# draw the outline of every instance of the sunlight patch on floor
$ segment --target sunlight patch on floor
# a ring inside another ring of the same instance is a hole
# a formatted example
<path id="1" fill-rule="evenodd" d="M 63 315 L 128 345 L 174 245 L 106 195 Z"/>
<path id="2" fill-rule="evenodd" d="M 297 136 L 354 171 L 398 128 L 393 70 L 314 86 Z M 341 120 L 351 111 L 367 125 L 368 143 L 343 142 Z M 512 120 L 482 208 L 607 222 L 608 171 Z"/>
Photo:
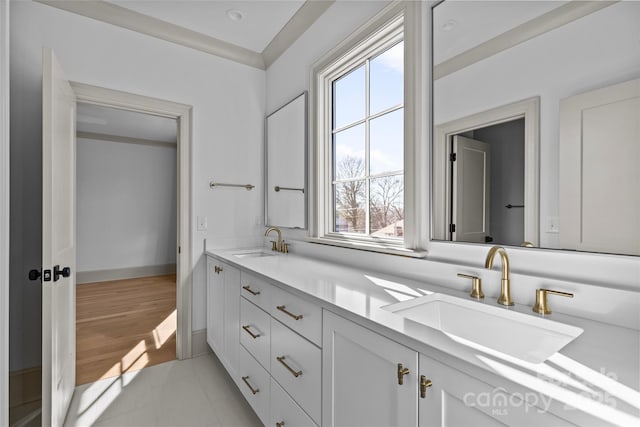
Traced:
<path id="1" fill-rule="evenodd" d="M 159 349 L 176 333 L 177 323 L 177 310 L 175 310 L 164 319 L 152 332 L 155 344 L 155 348 Z"/>

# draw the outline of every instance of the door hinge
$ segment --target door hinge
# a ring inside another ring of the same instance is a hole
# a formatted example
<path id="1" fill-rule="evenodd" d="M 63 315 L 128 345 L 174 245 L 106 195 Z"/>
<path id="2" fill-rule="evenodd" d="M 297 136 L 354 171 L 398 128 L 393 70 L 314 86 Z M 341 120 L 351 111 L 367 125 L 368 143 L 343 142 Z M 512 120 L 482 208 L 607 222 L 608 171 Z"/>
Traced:
<path id="1" fill-rule="evenodd" d="M 456 230 L 456 225 L 454 224 L 450 224 L 449 227 L 449 232 L 454 233 Z"/>
<path id="2" fill-rule="evenodd" d="M 181 246 L 179 246 L 178 249 L 178 254 L 181 254 Z"/>
<path id="3" fill-rule="evenodd" d="M 457 159 L 457 154 L 455 153 L 450 153 L 450 160 L 451 162 L 455 162 Z"/>

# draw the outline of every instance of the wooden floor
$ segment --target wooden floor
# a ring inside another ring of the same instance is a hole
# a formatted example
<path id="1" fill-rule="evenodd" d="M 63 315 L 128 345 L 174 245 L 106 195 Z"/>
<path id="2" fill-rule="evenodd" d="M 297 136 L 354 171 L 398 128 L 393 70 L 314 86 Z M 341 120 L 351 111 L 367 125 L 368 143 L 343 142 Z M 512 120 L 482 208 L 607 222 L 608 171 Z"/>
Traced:
<path id="1" fill-rule="evenodd" d="M 76 384 L 78 385 L 96 381 L 172 360 L 176 359 L 176 274 L 78 285 L 76 296 Z"/>

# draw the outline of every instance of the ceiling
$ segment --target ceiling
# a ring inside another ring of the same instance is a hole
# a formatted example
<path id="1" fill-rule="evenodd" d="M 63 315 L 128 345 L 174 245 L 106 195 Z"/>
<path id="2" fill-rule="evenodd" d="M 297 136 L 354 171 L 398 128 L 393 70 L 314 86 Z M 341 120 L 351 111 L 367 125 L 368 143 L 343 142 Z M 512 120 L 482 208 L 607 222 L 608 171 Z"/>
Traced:
<path id="1" fill-rule="evenodd" d="M 76 115 L 76 129 L 78 133 L 89 133 L 140 139 L 171 143 L 177 143 L 177 121 L 173 119 L 108 107 L 84 103 L 78 103 Z"/>
<path id="2" fill-rule="evenodd" d="M 549 1 L 531 0 L 509 1 L 476 1 L 445 1 L 435 7 L 433 16 L 434 24 L 434 63 L 439 64 L 474 47 L 539 16 L 568 3 L 568 1 L 553 0 Z"/>
<path id="3" fill-rule="evenodd" d="M 208 0 L 108 0 L 108 2 L 212 37 L 237 45 L 256 52 L 262 52 L 304 3 L 304 0 Z M 244 18 L 236 22 L 227 15 L 227 11 L 239 11 Z"/>

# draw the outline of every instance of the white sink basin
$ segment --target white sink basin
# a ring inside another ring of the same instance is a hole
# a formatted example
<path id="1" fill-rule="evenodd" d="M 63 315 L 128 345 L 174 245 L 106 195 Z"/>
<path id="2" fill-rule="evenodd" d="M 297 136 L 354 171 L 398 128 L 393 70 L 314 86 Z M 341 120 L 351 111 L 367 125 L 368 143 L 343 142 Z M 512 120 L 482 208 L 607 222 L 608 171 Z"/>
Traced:
<path id="1" fill-rule="evenodd" d="M 431 294 L 422 297 L 389 305 L 382 308 L 405 318 L 441 331 L 458 342 L 475 347 L 485 348 L 506 354 L 531 363 L 542 363 L 582 333 L 583 329 L 532 315 L 527 315 L 509 310 L 442 294 Z"/>
<path id="2" fill-rule="evenodd" d="M 273 253 L 261 251 L 253 251 L 249 252 L 246 252 L 236 253 L 232 255 L 235 256 L 239 258 L 252 257 L 261 257 L 274 256 L 275 254 Z"/>

